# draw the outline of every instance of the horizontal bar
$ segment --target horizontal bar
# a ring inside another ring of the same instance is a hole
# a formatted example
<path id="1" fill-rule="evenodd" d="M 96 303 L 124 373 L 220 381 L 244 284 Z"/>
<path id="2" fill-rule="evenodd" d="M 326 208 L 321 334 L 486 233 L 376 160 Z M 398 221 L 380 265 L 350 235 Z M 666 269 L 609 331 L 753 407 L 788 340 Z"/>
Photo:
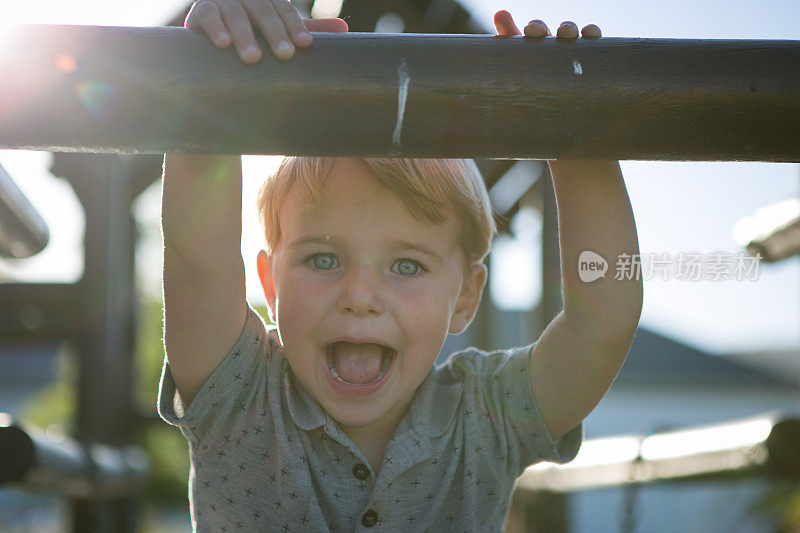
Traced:
<path id="1" fill-rule="evenodd" d="M 0 338 L 4 343 L 51 339 L 61 339 L 67 336 L 72 336 L 86 326 L 85 295 L 81 292 L 82 286 L 78 284 L 62 283 L 13 283 L 0 283 Z"/>
<path id="2" fill-rule="evenodd" d="M 796 480 L 800 479 L 800 419 L 771 415 L 724 424 L 662 433 L 646 436 L 625 436 L 589 440 L 584 442 L 576 459 L 566 464 L 539 463 L 527 468 L 517 482 L 517 488 L 525 490 L 572 491 L 647 482 L 708 479 L 734 475 L 762 475 Z"/>
<path id="3" fill-rule="evenodd" d="M 134 446 L 119 448 L 94 443 L 83 445 L 69 438 L 61 436 L 49 436 L 43 432 L 21 426 L 5 413 L 0 414 L 0 485 L 28 492 L 50 494 L 64 497 L 91 498 L 128 495 L 141 489 L 148 477 L 149 467 L 147 459 L 143 452 Z"/>
<path id="4" fill-rule="evenodd" d="M 31 257 L 44 249 L 49 240 L 49 230 L 47 224 L 39 213 L 0 164 L 0 258 L 6 258 L 17 259 Z"/>
<path id="5" fill-rule="evenodd" d="M 184 152 L 316 155 L 517 158 L 610 158 L 619 159 L 800 161 L 800 41 L 609 38 L 566 40 L 476 35 L 368 34 L 316 34 L 314 44 L 288 61 L 278 61 L 268 53 L 255 67 L 241 64 L 233 49 L 218 50 L 201 35 L 182 28 L 132 28 L 79 26 L 15 25 L 0 49 L 0 147 L 56 151 L 149 153 Z"/>

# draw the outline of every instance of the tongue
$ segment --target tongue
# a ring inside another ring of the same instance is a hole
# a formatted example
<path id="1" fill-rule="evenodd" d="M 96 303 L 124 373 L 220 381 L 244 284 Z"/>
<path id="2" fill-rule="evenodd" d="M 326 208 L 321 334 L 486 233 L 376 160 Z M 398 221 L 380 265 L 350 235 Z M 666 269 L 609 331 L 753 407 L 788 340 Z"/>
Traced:
<path id="1" fill-rule="evenodd" d="M 337 342 L 332 347 L 331 352 L 333 365 L 340 378 L 350 383 L 357 384 L 364 384 L 375 380 L 381 371 L 382 347 L 376 344 L 354 344 L 346 342 Z"/>

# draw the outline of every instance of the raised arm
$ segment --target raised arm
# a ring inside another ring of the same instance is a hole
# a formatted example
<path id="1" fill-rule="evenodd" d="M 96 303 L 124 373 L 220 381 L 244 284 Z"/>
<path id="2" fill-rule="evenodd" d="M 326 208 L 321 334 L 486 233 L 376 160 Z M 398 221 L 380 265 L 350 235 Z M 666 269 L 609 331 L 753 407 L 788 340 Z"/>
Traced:
<path id="1" fill-rule="evenodd" d="M 246 319 L 245 280 L 241 250 L 241 160 L 239 156 L 219 156 L 166 154 L 165 158 L 162 203 L 162 225 L 164 244 L 164 342 L 170 370 L 184 405 L 188 406 L 202 386 L 238 338 Z M 255 36 L 260 30 L 277 59 L 289 60 L 294 54 L 296 47 L 309 47 L 314 39 L 309 31 L 338 32 L 347 31 L 347 24 L 341 19 L 302 20 L 296 9 L 287 0 L 198 0 L 192 6 L 185 22 L 186 27 L 204 33 L 218 48 L 228 48 L 232 44 L 243 64 L 253 64 L 260 60 L 262 53 Z"/>
<path id="2" fill-rule="evenodd" d="M 638 325 L 643 299 L 641 279 L 618 280 L 612 275 L 585 282 L 578 275 L 579 258 L 582 252 L 591 251 L 603 257 L 613 269 L 619 254 L 638 255 L 639 251 L 634 217 L 618 162 L 614 161 L 549 161 L 557 204 L 562 282 L 563 309 L 545 329 L 531 352 L 531 379 L 535 397 L 544 421 L 552 437 L 557 439 L 581 422 L 603 398 L 623 364 Z M 499 37 L 521 35 L 508 11 L 498 11 L 494 18 Z M 553 34 L 542 20 L 533 20 L 524 29 L 525 37 L 546 38 Z M 564 21 L 555 33 L 559 39 L 577 39 L 580 32 L 574 22 Z M 582 38 L 600 38 L 601 30 L 591 23 L 580 31 Z"/>
<path id="3" fill-rule="evenodd" d="M 241 158 L 237 156 L 213 156 L 166 154 L 164 161 L 162 204 L 162 227 L 164 247 L 164 339 L 167 358 L 172 375 L 184 405 L 188 407 L 196 394 L 236 340 L 244 325 L 246 314 L 244 266 L 240 249 L 241 235 Z"/>
<path id="4" fill-rule="evenodd" d="M 534 393 L 545 423 L 552 437 L 557 438 L 573 428 L 589 414 L 605 395 L 625 360 L 637 327 L 642 308 L 643 292 L 641 278 L 616 280 L 613 272 L 618 254 L 639 254 L 634 217 L 618 163 L 614 161 L 549 161 L 557 204 L 562 282 L 563 309 L 546 328 L 531 352 L 531 376 Z M 585 282 L 578 275 L 578 260 L 582 252 L 589 250 L 601 256 L 608 262 L 609 270 L 604 277 Z"/>

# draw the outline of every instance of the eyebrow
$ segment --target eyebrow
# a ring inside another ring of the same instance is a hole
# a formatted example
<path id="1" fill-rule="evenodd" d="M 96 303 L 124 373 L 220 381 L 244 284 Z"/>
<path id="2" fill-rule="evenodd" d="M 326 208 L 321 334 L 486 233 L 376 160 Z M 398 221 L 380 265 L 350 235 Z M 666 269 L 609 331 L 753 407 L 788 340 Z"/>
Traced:
<path id="1" fill-rule="evenodd" d="M 435 251 L 422 245 L 406 241 L 398 240 L 393 240 L 388 242 L 389 246 L 395 249 L 402 250 L 413 250 L 428 256 L 432 259 L 444 265 L 445 260 Z"/>
<path id="2" fill-rule="evenodd" d="M 292 248 L 310 244 L 333 244 L 337 241 L 330 237 L 309 236 L 297 239 L 291 242 L 288 246 Z"/>
<path id="3" fill-rule="evenodd" d="M 391 240 L 385 242 L 389 247 L 398 250 L 413 250 L 427 256 L 437 262 L 445 264 L 444 258 L 435 251 L 423 245 L 402 240 Z M 300 237 L 289 244 L 290 249 L 311 244 L 321 244 L 336 245 L 337 239 L 332 237 L 316 236 Z"/>

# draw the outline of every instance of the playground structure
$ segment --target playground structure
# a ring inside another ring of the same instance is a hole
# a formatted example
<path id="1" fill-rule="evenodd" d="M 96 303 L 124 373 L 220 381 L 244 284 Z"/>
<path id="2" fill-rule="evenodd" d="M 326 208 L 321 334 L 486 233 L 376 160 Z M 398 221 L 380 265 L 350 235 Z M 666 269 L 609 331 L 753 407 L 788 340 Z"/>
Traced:
<path id="1" fill-rule="evenodd" d="M 0 148 L 55 151 L 52 173 L 71 182 L 86 211 L 86 253 L 83 279 L 76 285 L 10 284 L 0 287 L 0 339 L 74 338 L 81 354 L 78 429 L 75 442 L 57 447 L 10 420 L 0 423 L 0 449 L 6 462 L 3 481 L 14 480 L 21 489 L 48 489 L 73 500 L 73 531 L 133 531 L 134 497 L 147 471 L 137 452 L 125 449 L 133 427 L 153 418 L 135 411 L 131 401 L 131 342 L 134 323 L 132 202 L 160 173 L 161 158 L 153 155 L 168 152 L 474 157 L 491 188 L 519 158 L 609 157 L 622 159 L 800 161 L 800 43 L 791 41 L 729 41 L 614 39 L 568 43 L 456 35 L 319 35 L 310 53 L 283 65 L 266 57 L 259 68 L 243 69 L 233 53 L 218 51 L 187 30 L 175 28 L 109 28 L 18 25 L 9 45 L 30 51 L 29 56 L 0 60 L 2 78 L 20 81 L 0 86 L 0 100 L 7 110 L 0 125 Z M 798 475 L 797 459 L 789 452 L 799 445 L 796 421 L 773 419 L 765 434 L 735 452 L 751 460 L 741 463 L 722 462 L 708 472 L 689 471 L 686 476 L 727 474 L 747 471 L 751 475 Z M 0 209 L 0 228 L 17 228 L 5 247 L 14 258 L 32 254 L 44 247 L 46 233 L 29 208 Z M 598 477 L 599 466 L 586 465 L 581 473 L 527 472 L 518 486 L 555 491 L 580 488 Z M 546 178 L 540 184 L 544 208 L 543 253 L 544 277 L 558 280 L 558 247 L 552 191 Z M 544 324 L 561 309 L 559 290 L 544 291 L 539 323 Z M 22 307 L 34 305 L 43 317 L 32 330 L 20 320 Z M 469 30 L 455 9 L 438 31 Z M 349 23 L 355 32 L 373 28 L 377 14 Z M 78 84 L 90 87 L 91 105 L 71 88 Z M 343 9 L 367 10 L 360 2 L 346 2 Z M 51 480 L 67 475 L 76 483 L 59 485 Z M 518 206 L 515 201 L 502 215 L 510 217 Z M 634 456 L 620 468 L 643 463 Z M 725 445 L 705 453 L 722 455 Z M 2 190 L 11 191 L 10 180 L 2 181 Z M 683 462 L 698 458 L 690 450 Z"/>
<path id="2" fill-rule="evenodd" d="M 499 38 L 483 35 L 380 35 L 365 33 L 319 34 L 312 51 L 301 51 L 287 63 L 267 56 L 258 65 L 244 68 L 231 51 L 217 50 L 200 35 L 182 28 L 127 28 L 21 25 L 12 29 L 7 46 L 30 53 L 0 62 L 0 77 L 16 81 L 0 86 L 0 99 L 9 110 L 0 124 L 0 147 L 70 152 L 151 153 L 179 152 L 359 156 L 585 159 L 798 161 L 800 74 L 800 42 L 760 41 L 601 38 L 563 42 L 553 39 Z"/>

